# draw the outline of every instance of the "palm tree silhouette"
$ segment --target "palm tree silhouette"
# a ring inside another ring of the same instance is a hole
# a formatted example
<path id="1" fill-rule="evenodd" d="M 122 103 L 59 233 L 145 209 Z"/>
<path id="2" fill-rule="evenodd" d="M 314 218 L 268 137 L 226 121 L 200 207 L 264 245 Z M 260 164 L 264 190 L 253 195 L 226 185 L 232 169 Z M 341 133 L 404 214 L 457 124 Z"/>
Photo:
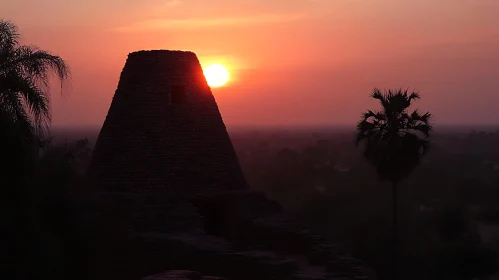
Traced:
<path id="1" fill-rule="evenodd" d="M 10 164 L 11 168 L 23 166 L 34 157 L 47 134 L 51 118 L 49 96 L 51 74 L 55 74 L 61 82 L 61 89 L 69 77 L 69 68 L 63 59 L 33 46 L 21 45 L 17 26 L 8 21 L 0 20 L 0 130 L 2 134 L 0 145 L 2 149 L 2 158 L 7 161 L 7 157 L 18 164 Z"/>
<path id="2" fill-rule="evenodd" d="M 378 89 L 374 89 L 371 96 L 382 104 L 382 110 L 376 112 L 369 110 L 363 114 L 357 125 L 355 142 L 357 146 L 363 144 L 363 153 L 368 162 L 375 167 L 378 176 L 381 181 L 389 181 L 392 185 L 392 194 L 393 220 L 392 225 L 393 251 L 392 278 L 397 279 L 397 267 L 396 262 L 397 254 L 397 183 L 403 178 L 407 177 L 420 162 L 421 158 L 428 150 L 430 133 L 432 129 L 430 122 L 431 116 L 429 112 L 422 114 L 416 110 L 409 114 L 408 109 L 414 100 L 421 98 L 417 92 L 409 93 L 400 89 L 395 91 L 389 90 L 383 93 Z"/>

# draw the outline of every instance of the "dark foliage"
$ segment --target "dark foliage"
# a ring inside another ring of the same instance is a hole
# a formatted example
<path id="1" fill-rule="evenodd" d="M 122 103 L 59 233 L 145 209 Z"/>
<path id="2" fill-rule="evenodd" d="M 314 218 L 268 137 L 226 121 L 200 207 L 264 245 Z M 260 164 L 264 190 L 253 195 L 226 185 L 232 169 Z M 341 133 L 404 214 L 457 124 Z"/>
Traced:
<path id="1" fill-rule="evenodd" d="M 7 176 L 12 174 L 14 178 L 19 177 L 19 172 L 29 172 L 33 169 L 32 165 L 37 156 L 38 150 L 47 136 L 50 119 L 50 77 L 53 72 L 61 82 L 61 87 L 69 79 L 69 69 L 63 59 L 40 49 L 35 46 L 28 46 L 20 45 L 20 37 L 17 27 L 11 22 L 0 20 L 0 130 L 2 134 L 0 141 L 0 146 L 3 162 L 10 167 L 2 172 Z"/>
<path id="2" fill-rule="evenodd" d="M 357 146 L 364 142 L 364 154 L 367 159 L 376 169 L 380 180 L 385 181 L 396 182 L 409 175 L 420 162 L 420 157 L 427 152 L 429 145 L 428 138 L 433 127 L 430 125 L 431 113 L 427 113 L 421 114 L 417 109 L 410 113 L 407 110 L 413 101 L 420 98 L 419 94 L 414 92 L 409 94 L 407 90 L 389 91 L 383 94 L 379 89 L 375 89 L 371 96 L 382 104 L 382 110 L 377 112 L 368 111 L 362 115 L 362 120 L 357 124 L 356 142 Z"/>
<path id="3" fill-rule="evenodd" d="M 377 180 L 378 176 L 352 144 L 351 131 L 331 128 L 321 130 L 320 134 L 310 131 L 261 131 L 257 134 L 243 131 L 233 133 L 232 137 L 246 176 L 252 186 L 264 190 L 269 195 L 333 242 L 344 246 L 357 257 L 365 261 L 376 270 L 380 279 L 389 279 L 391 270 L 390 233 L 391 218 L 390 191 Z M 420 165 L 404 183 L 400 190 L 399 217 L 399 277 L 406 280 L 441 279 L 458 279 L 483 279 L 496 271 L 499 240 L 493 230 L 499 227 L 497 200 L 499 202 L 499 174 L 494 163 L 499 161 L 499 147 L 486 144 L 499 141 L 499 133 L 473 134 L 444 131 L 432 133 L 432 151 L 422 158 Z M 265 147 L 257 144 L 266 141 Z"/>
<path id="4" fill-rule="evenodd" d="M 22 187 L 22 198 L 11 204 L 8 212 L 2 221 L 10 221 L 8 234 L 4 240 L 8 243 L 9 249 L 3 257 L 9 266 L 2 270 L 13 279 L 103 279 L 109 276 L 110 270 L 117 271 L 114 266 L 115 254 L 123 254 L 124 244 L 118 245 L 121 231 L 114 228 L 115 223 L 109 208 L 92 181 L 85 176 L 85 170 L 91 155 L 87 140 L 81 140 L 57 146 L 47 145 L 40 158 L 36 161 L 33 175 Z"/>

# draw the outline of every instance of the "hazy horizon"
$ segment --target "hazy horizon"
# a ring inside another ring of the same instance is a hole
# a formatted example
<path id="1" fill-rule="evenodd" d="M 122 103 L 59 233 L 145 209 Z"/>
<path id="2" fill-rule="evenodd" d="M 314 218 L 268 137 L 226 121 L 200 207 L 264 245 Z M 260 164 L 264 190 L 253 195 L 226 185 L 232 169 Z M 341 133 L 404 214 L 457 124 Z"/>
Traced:
<path id="1" fill-rule="evenodd" d="M 228 68 L 231 78 L 227 86 L 212 89 L 227 126 L 313 126 L 356 124 L 361 112 L 379 106 L 368 97 L 373 88 L 406 88 L 420 92 L 422 98 L 414 107 L 433 112 L 435 124 L 456 125 L 499 125 L 499 29 L 499 1 L 491 0 L 474 1 L 470 0 L 412 1 L 388 0 L 372 1 L 350 0 L 333 1 L 315 0 L 236 1 L 220 0 L 209 1 L 193 0 L 100 1 L 20 0 L 0 2 L 0 17 L 18 24 L 25 44 L 34 44 L 64 58 L 72 68 L 72 92 L 65 98 L 59 98 L 58 86 L 53 86 L 53 126 L 99 126 L 103 123 L 128 53 L 143 49 L 178 49 L 195 51 L 203 65 L 219 62 Z"/>
<path id="2" fill-rule="evenodd" d="M 349 125 L 345 124 L 315 125 L 244 125 L 226 125 L 226 127 L 229 132 L 234 131 L 249 131 L 253 130 L 260 131 L 284 130 L 295 131 L 299 131 L 301 130 L 318 132 L 325 131 L 337 131 L 341 132 L 346 131 L 353 131 L 357 128 L 355 123 Z M 499 131 L 499 124 L 495 125 L 451 125 L 439 124 L 434 127 L 435 132 L 469 132 L 473 131 L 480 132 L 478 131 L 492 132 Z M 100 131 L 102 125 L 75 125 L 73 126 L 52 126 L 52 130 L 56 133 L 62 131 Z"/>

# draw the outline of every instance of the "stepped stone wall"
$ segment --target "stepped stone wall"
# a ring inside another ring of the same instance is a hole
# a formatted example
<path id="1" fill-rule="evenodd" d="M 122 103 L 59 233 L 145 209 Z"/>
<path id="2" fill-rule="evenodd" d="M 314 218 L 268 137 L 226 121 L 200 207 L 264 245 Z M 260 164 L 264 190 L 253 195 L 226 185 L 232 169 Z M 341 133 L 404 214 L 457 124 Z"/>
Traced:
<path id="1" fill-rule="evenodd" d="M 89 168 L 90 174 L 98 178 L 104 189 L 112 191 L 149 191 L 166 189 L 170 191 L 187 192 L 203 192 L 240 189 L 246 189 L 247 185 L 214 97 L 205 79 L 199 61 L 193 52 L 155 50 L 130 53 L 122 71 L 116 92 L 95 146 L 93 161 Z"/>

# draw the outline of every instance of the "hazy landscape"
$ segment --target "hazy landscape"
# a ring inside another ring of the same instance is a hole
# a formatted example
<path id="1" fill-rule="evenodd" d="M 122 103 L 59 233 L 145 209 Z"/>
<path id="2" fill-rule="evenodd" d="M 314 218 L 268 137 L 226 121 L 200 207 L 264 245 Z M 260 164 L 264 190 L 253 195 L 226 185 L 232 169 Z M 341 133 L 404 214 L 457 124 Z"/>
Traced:
<path id="1" fill-rule="evenodd" d="M 270 1 L 188 0 L 105 1 L 91 0 L 0 0 L 0 172 L 2 191 L 0 198 L 0 271 L 2 279 L 143 280 L 499 280 L 499 271 L 499 35 L 499 0 L 388 0 L 366 1 L 274 0 Z"/>
<path id="2" fill-rule="evenodd" d="M 237 127 L 229 128 L 230 135 L 247 179 L 251 187 L 263 190 L 271 198 L 281 203 L 284 207 L 332 241 L 343 245 L 356 256 L 367 262 L 381 275 L 390 271 L 390 260 L 387 249 L 390 245 L 390 186 L 379 182 L 373 170 L 365 161 L 353 142 L 353 129 L 342 127 L 283 127 L 279 128 Z M 400 184 L 400 221 L 402 246 L 401 255 L 401 265 L 404 279 L 470 279 L 489 275 L 497 269 L 497 256 L 499 249 L 499 148 L 496 144 L 499 140 L 499 130 L 491 126 L 471 127 L 439 127 L 433 138 L 432 150 L 418 169 Z M 79 139 L 88 138 L 90 148 L 98 133 L 98 128 L 65 129 L 54 128 L 54 143 L 72 142 Z"/>

